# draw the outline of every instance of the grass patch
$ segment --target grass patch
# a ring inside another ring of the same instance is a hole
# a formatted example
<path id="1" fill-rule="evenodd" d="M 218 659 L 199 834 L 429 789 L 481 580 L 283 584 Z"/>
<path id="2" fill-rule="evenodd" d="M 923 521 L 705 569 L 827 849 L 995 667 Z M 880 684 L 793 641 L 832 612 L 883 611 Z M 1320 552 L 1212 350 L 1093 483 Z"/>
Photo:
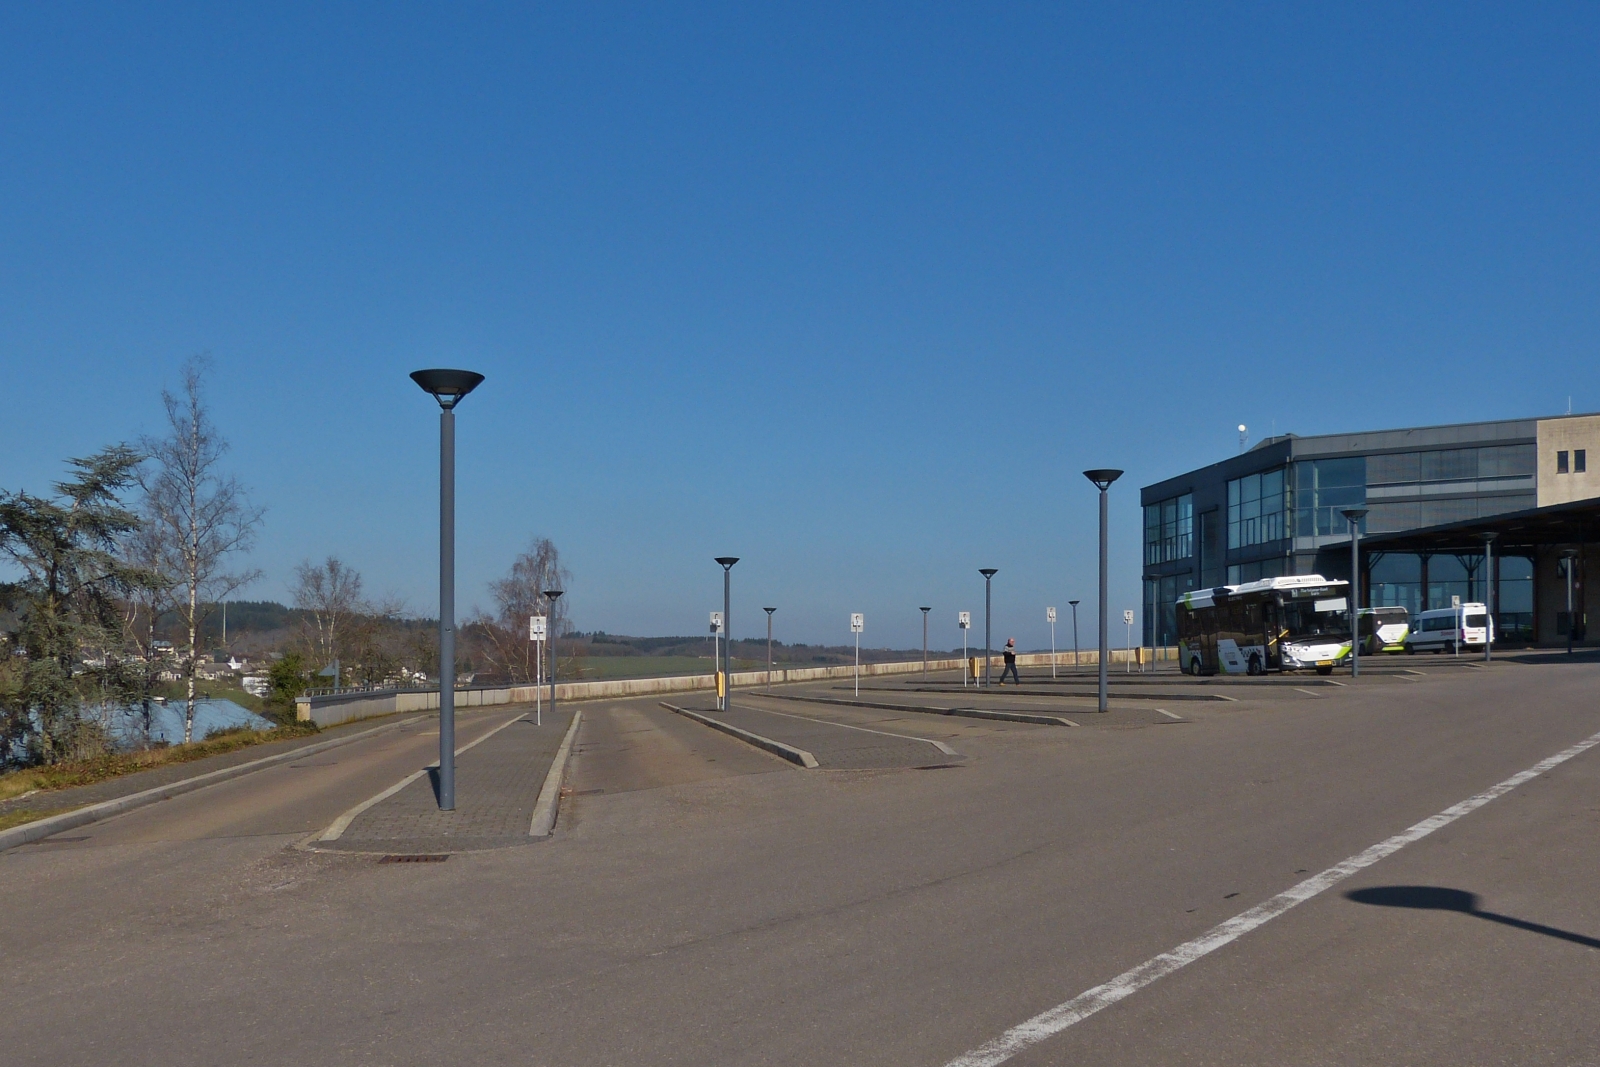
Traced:
<path id="1" fill-rule="evenodd" d="M 0 812 L 0 832 L 21 825 L 64 813 L 76 809 L 70 808 L 39 810 L 18 809 L 6 812 Z"/>
<path id="2" fill-rule="evenodd" d="M 185 745 L 176 745 L 124 753 L 110 753 L 88 759 L 14 771 L 0 776 L 0 800 L 7 800 L 34 791 L 45 792 L 92 784 L 165 765 L 188 762 L 237 750 L 266 742 L 318 733 L 313 723 L 297 723 L 266 731 L 239 728 L 215 733 L 204 740 Z M 0 828 L 4 828 L 6 816 L 20 813 L 0 813 Z M 42 816 L 35 813 L 21 822 Z"/>

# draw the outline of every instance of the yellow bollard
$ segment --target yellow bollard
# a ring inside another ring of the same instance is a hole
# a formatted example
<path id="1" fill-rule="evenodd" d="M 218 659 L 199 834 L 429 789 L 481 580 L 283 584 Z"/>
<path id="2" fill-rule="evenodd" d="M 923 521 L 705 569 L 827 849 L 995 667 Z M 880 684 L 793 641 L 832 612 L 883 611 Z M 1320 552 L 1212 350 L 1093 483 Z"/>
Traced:
<path id="1" fill-rule="evenodd" d="M 716 672 L 716 691 L 719 698 L 726 696 L 726 675 L 720 670 Z"/>

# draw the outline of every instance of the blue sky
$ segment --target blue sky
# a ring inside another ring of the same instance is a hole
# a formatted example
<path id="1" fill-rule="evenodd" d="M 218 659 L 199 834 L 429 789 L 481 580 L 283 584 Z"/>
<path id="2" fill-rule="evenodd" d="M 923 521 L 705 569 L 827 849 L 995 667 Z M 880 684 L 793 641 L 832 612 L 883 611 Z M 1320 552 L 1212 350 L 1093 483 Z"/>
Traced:
<path id="1" fill-rule="evenodd" d="M 334 553 L 427 614 L 436 596 L 436 410 L 405 376 L 423 365 L 468 366 L 489 379 L 460 409 L 460 593 L 466 611 L 532 534 L 552 536 L 569 560 L 575 623 L 619 633 L 700 633 L 720 597 L 719 553 L 746 557 L 735 570 L 735 632 L 756 633 L 763 602 L 777 605 L 780 638 L 848 642 L 847 612 L 865 611 L 869 645 L 918 643 L 921 603 L 935 606 L 933 644 L 959 645 L 954 612 L 982 609 L 980 566 L 996 566 L 996 637 L 1046 645 L 1045 605 L 1094 599 L 1095 499 L 1082 468 L 1125 467 L 1113 508 L 1113 614 L 1139 605 L 1137 487 L 1236 451 L 1236 427 L 1309 433 L 1555 413 L 1598 409 L 1600 9 L 1588 4 L 955 6 L 279 5 L 10 5 L 0 11 L 0 365 L 12 387 L 0 433 L 0 487 L 42 490 L 68 457 L 158 428 L 160 389 L 195 352 L 215 359 L 213 409 L 234 445 L 229 464 L 269 512 L 253 561 L 267 576 L 245 596 L 282 599 L 294 564 Z"/>

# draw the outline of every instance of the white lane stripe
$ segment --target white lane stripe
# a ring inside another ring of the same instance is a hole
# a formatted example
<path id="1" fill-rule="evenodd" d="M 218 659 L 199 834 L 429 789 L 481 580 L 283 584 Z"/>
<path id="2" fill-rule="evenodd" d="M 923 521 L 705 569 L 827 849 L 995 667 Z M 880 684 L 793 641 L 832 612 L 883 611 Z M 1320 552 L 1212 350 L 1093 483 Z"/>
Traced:
<path id="1" fill-rule="evenodd" d="M 342 814 L 316 839 L 320 842 L 337 840 L 358 816 L 370 808 L 394 795 L 430 771 L 438 767 L 437 760 L 426 767 L 414 772 L 378 794 L 360 803 Z M 460 755 L 525 717 L 524 710 L 511 719 L 489 731 L 471 742 L 456 749 L 454 755 Z"/>
<path id="2" fill-rule="evenodd" d="M 1175 714 L 1170 712 L 1165 709 L 1157 708 L 1156 711 L 1170 719 L 1177 721 L 1184 721 L 1181 716 Z"/>
<path id="3" fill-rule="evenodd" d="M 746 706 L 744 710 L 752 710 L 762 713 L 782 716 L 820 724 L 840 727 L 895 738 L 917 741 L 930 744 L 942 753 L 949 755 L 962 755 L 943 742 L 917 736 L 900 734 L 846 724 L 831 720 L 825 720 L 762 708 L 754 708 Z"/>
<path id="4" fill-rule="evenodd" d="M 949 1062 L 946 1067 L 993 1067 L 1231 942 L 1342 881 L 1600 743 L 1600 732 L 1483 791 L 1353 856 L 1274 897 L 1222 923 L 1201 935 L 1010 1029 L 992 1041 Z"/>

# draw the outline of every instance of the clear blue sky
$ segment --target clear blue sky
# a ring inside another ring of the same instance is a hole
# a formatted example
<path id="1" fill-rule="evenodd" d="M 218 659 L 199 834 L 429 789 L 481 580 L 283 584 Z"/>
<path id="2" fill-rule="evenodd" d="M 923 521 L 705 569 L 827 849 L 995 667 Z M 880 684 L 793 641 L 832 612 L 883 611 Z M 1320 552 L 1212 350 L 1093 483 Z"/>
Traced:
<path id="1" fill-rule="evenodd" d="M 423 365 L 465 366 L 489 376 L 460 412 L 460 607 L 468 610 L 531 534 L 552 536 L 570 562 L 575 623 L 619 633 L 701 633 L 721 594 L 714 554 L 736 553 L 736 633 L 758 632 L 761 603 L 777 604 L 780 638 L 848 642 L 847 612 L 865 611 L 869 645 L 920 642 L 919 603 L 935 606 L 934 645 L 960 644 L 953 613 L 983 607 L 978 566 L 996 565 L 997 639 L 1045 645 L 1044 605 L 1093 600 L 1095 510 L 1083 467 L 1126 467 L 1113 507 L 1113 612 L 1139 605 L 1137 487 L 1236 451 L 1236 425 L 1309 433 L 1555 413 L 1599 409 L 1600 6 L 1574 5 L 860 5 L 256 5 L 62 5 L 0 8 L 0 359 L 9 388 L 0 434 L 0 487 L 42 490 L 67 458 L 159 427 L 158 391 L 194 352 L 215 358 L 214 407 L 234 445 L 230 464 L 269 511 L 254 562 L 267 576 L 245 596 L 283 599 L 293 564 L 333 552 L 425 613 L 435 602 L 436 409 L 405 376 Z"/>

